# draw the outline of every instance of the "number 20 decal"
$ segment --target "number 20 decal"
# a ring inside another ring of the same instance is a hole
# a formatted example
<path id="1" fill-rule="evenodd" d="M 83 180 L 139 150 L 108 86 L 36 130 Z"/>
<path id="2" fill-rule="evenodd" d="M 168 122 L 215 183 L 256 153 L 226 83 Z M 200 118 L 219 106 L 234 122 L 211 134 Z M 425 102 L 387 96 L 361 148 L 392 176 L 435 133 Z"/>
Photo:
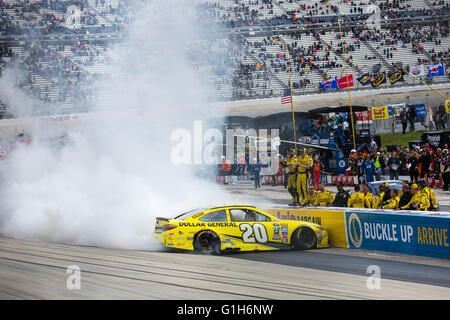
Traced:
<path id="1" fill-rule="evenodd" d="M 261 224 L 256 223 L 252 225 L 248 224 L 241 224 L 240 227 L 240 231 L 244 231 L 242 236 L 243 238 L 243 242 L 255 243 L 256 242 L 263 243 L 267 242 L 268 239 L 267 232 L 264 226 Z"/>

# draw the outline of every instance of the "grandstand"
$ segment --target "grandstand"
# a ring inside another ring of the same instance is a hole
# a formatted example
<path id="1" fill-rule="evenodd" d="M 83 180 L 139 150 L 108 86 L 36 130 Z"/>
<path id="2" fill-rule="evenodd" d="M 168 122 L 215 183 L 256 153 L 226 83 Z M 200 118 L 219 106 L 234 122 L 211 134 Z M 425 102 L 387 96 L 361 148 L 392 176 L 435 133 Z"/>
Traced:
<path id="1" fill-rule="evenodd" d="M 201 37 L 187 52 L 187 57 L 204 82 L 214 90 L 211 101 L 225 101 L 276 98 L 289 86 L 289 65 L 292 72 L 292 87 L 294 96 L 324 95 L 345 91 L 338 89 L 323 91 L 320 82 L 345 76 L 346 70 L 356 81 L 351 91 L 364 92 L 369 96 L 383 89 L 403 91 L 413 91 L 424 83 L 447 86 L 449 82 L 450 45 L 449 28 L 449 2 L 440 0 L 389 0 L 385 1 L 319 0 L 307 1 L 285 0 L 196 0 L 191 2 L 199 11 L 199 20 L 209 17 L 220 28 L 222 37 Z M 122 75 L 118 60 L 111 56 L 109 47 L 120 47 L 139 10 L 148 1 L 128 0 L 32 0 L 24 1 L 0 0 L 0 73 L 9 66 L 19 65 L 26 75 L 17 85 L 30 95 L 38 107 L 34 108 L 36 114 L 79 112 L 86 110 L 99 96 L 109 94 L 97 85 L 103 79 Z M 400 69 L 406 71 L 417 65 L 432 65 L 444 62 L 445 75 L 431 78 L 423 76 L 419 79 L 405 73 L 404 80 L 391 85 L 389 81 L 375 88 L 363 85 L 355 79 L 367 73 L 374 74 L 384 71 L 388 74 Z M 376 11 L 369 11 L 375 7 L 379 9 L 381 30 L 364 22 Z M 5 117 L 8 107 L 3 100 L 0 111 Z M 123 46 L 115 54 L 127 55 L 127 48 Z M 79 17 L 71 21 L 74 14 Z"/>

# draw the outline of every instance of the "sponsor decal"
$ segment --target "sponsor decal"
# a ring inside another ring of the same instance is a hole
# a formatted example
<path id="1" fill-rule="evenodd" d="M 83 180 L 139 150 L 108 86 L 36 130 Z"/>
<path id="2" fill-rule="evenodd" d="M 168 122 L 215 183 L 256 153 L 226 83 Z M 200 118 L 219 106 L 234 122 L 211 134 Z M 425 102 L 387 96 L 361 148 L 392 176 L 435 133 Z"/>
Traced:
<path id="1" fill-rule="evenodd" d="M 320 139 L 318 135 L 313 135 L 310 140 L 310 144 L 316 145 L 320 145 Z"/>
<path id="2" fill-rule="evenodd" d="M 195 219 L 205 214 L 203 212 L 199 212 L 201 213 L 198 213 L 192 216 L 191 218 Z"/>
<path id="3" fill-rule="evenodd" d="M 279 212 L 276 213 L 278 218 L 279 218 L 282 220 L 289 220 L 300 221 L 311 222 L 320 225 L 322 224 L 321 217 L 305 216 L 295 216 L 289 213 L 289 211 L 286 211 L 288 212 L 284 215 Z"/>
<path id="4" fill-rule="evenodd" d="M 348 220 L 347 231 L 348 229 L 349 238 L 354 247 L 358 248 L 361 246 L 363 238 L 362 235 L 362 229 L 361 222 L 357 214 L 356 213 L 352 213 L 349 218 Z"/>
<path id="5" fill-rule="evenodd" d="M 439 145 L 441 136 L 439 135 L 427 135 L 426 137 L 429 144 L 430 144 L 437 147 Z"/>
<path id="6" fill-rule="evenodd" d="M 210 222 L 206 225 L 208 225 L 208 227 L 237 227 L 237 224 L 232 222 Z"/>
<path id="7" fill-rule="evenodd" d="M 193 223 L 189 222 L 180 222 L 179 225 L 181 227 L 205 227 L 206 225 L 206 223 L 202 222 Z"/>
<path id="8" fill-rule="evenodd" d="M 300 138 L 299 141 L 299 142 L 303 143 L 310 144 L 311 138 L 308 136 L 304 136 Z"/>

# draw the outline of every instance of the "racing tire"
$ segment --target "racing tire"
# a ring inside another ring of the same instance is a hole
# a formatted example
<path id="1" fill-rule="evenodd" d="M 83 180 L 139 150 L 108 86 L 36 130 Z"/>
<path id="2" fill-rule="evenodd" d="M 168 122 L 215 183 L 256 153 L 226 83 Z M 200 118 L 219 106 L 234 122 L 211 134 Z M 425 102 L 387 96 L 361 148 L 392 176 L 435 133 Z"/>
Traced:
<path id="1" fill-rule="evenodd" d="M 315 233 L 311 228 L 305 227 L 301 227 L 296 229 L 293 233 L 291 237 L 291 246 L 296 250 L 305 250 L 315 248 L 317 245 L 317 237 Z"/>
<path id="2" fill-rule="evenodd" d="M 194 251 L 203 254 L 208 254 L 219 255 L 221 251 L 221 241 L 219 236 L 215 233 L 211 231 L 202 231 L 198 233 L 194 240 Z"/>

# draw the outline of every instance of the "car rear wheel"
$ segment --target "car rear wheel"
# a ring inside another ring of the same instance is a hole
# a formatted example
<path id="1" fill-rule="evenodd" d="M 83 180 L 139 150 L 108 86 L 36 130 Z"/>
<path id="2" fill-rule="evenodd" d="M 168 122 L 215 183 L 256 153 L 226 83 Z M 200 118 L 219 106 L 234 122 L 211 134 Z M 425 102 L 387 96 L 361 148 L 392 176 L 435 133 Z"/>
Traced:
<path id="1" fill-rule="evenodd" d="M 300 227 L 294 231 L 291 237 L 291 245 L 297 250 L 303 250 L 315 248 L 317 244 L 317 237 L 314 231 L 311 229 L 307 227 Z"/>
<path id="2" fill-rule="evenodd" d="M 221 242 L 219 237 L 216 233 L 209 231 L 201 231 L 196 237 L 194 241 L 194 250 L 199 253 L 206 254 L 220 254 L 221 248 Z"/>

